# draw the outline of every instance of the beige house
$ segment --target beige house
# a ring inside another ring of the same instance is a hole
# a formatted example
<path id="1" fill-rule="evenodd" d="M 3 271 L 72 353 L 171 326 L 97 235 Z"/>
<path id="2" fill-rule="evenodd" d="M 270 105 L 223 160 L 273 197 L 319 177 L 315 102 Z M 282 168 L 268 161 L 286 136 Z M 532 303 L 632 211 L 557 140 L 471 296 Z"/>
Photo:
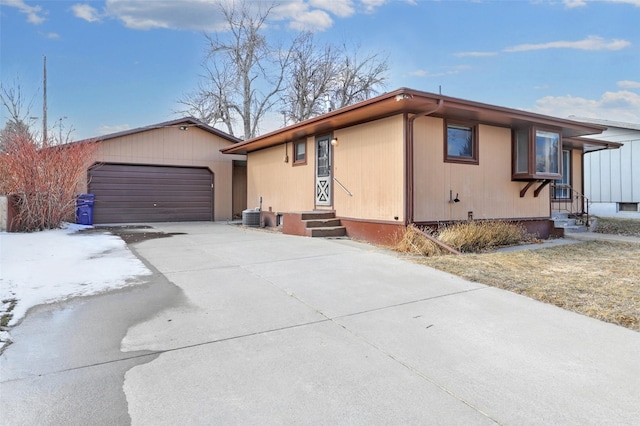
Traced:
<path id="1" fill-rule="evenodd" d="M 588 151 L 619 147 L 619 144 L 581 137 L 601 133 L 605 127 L 403 88 L 354 105 L 337 110 L 253 139 L 228 146 L 221 151 L 226 154 L 247 155 L 247 194 L 249 207 L 262 203 L 263 220 L 270 225 L 282 224 L 284 233 L 314 235 L 312 228 L 328 225 L 338 229 L 337 219 L 350 237 L 381 242 L 390 241 L 400 228 L 412 223 L 427 225 L 472 219 L 498 219 L 521 222 L 530 230 L 545 238 L 553 231 L 552 208 L 559 209 L 568 201 L 555 202 L 556 195 L 567 187 L 552 188 L 552 184 L 570 182 L 572 191 L 583 192 L 583 155 Z M 305 212 L 323 212 L 315 216 Z M 572 177 L 566 179 L 567 168 Z"/>
<path id="2" fill-rule="evenodd" d="M 198 221 L 229 220 L 240 215 L 246 207 L 246 155 L 223 155 L 220 150 L 236 144 L 240 140 L 192 118 L 185 118 L 95 138 L 99 144 L 94 165 L 87 171 L 87 180 L 81 192 L 94 193 L 93 224 L 180 221 Z"/>

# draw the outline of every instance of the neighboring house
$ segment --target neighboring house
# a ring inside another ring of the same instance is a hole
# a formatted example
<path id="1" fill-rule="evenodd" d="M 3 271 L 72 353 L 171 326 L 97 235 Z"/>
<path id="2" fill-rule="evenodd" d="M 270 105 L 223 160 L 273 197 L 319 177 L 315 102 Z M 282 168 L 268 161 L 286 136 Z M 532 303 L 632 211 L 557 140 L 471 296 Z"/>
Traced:
<path id="1" fill-rule="evenodd" d="M 550 184 L 563 178 L 563 149 L 567 152 L 566 162 L 570 165 L 570 181 L 575 190 L 582 192 L 582 157 L 586 151 L 615 148 L 620 145 L 582 137 L 601 133 L 605 127 L 403 88 L 354 105 L 340 109 L 222 149 L 225 154 L 247 154 L 247 196 L 250 207 L 261 202 L 264 222 L 273 225 L 282 220 L 283 232 L 301 235 L 312 235 L 304 226 L 317 226 L 303 220 L 313 218 L 296 212 L 311 211 L 333 211 L 350 237 L 389 243 L 405 225 L 413 223 L 427 225 L 472 219 L 499 219 L 522 222 L 527 228 L 545 238 L 552 232 Z"/>
<path id="2" fill-rule="evenodd" d="M 624 144 L 619 150 L 609 151 L 609 150 L 594 152 L 585 157 L 584 167 L 585 183 L 584 192 L 589 201 L 590 213 L 594 215 L 616 217 L 640 218 L 640 124 L 634 124 L 594 119 L 569 117 L 579 121 L 600 125 L 608 127 L 597 139 Z"/>
<path id="3" fill-rule="evenodd" d="M 246 159 L 244 155 L 222 155 L 220 151 L 241 141 L 193 118 L 185 118 L 94 138 L 99 143 L 94 165 L 88 170 L 87 181 L 81 190 L 96 195 L 93 211 L 93 224 L 180 221 L 200 221 L 229 220 L 240 215 L 246 207 Z"/>

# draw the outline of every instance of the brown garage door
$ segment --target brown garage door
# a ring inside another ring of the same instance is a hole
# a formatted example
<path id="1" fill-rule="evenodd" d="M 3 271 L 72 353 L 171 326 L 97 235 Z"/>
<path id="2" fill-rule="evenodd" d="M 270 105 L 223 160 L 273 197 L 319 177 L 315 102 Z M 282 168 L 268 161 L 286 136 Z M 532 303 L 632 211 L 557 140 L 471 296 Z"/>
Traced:
<path id="1" fill-rule="evenodd" d="M 213 175 L 207 168 L 174 167 L 141 165 L 102 164 L 92 168 L 89 172 L 89 192 L 95 195 L 94 213 L 93 222 L 97 224 L 112 223 L 159 222 L 178 221 L 213 221 Z"/>

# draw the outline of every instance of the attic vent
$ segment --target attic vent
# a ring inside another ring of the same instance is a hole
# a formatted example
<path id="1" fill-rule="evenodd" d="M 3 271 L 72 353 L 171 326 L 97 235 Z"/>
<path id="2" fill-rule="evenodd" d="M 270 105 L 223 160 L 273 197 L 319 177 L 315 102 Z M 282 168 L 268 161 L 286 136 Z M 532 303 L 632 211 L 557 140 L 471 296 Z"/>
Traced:
<path id="1" fill-rule="evenodd" d="M 243 226 L 256 227 L 260 227 L 260 221 L 261 213 L 259 210 L 255 210 L 247 209 L 242 212 L 242 222 Z"/>

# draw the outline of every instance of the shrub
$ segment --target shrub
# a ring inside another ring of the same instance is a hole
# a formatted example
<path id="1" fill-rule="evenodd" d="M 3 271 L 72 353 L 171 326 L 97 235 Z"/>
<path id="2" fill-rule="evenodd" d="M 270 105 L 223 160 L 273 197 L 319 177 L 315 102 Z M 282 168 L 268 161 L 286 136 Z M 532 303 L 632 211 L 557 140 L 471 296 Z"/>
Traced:
<path id="1" fill-rule="evenodd" d="M 73 219 L 75 208 L 75 197 L 78 185 L 94 157 L 96 144 L 91 142 L 60 145 L 40 149 L 32 140 L 24 135 L 18 135 L 6 143 L 4 152 L 0 154 L 0 193 L 14 195 L 17 212 L 15 224 L 18 230 L 27 232 L 61 227 L 62 222 Z"/>
<path id="2" fill-rule="evenodd" d="M 479 252 L 503 246 L 515 245 L 534 240 L 534 236 L 527 233 L 526 229 L 520 224 L 501 221 L 469 221 L 442 227 L 437 231 L 431 230 L 421 231 L 427 233 L 446 245 L 462 252 Z M 429 256 L 434 256 L 448 253 L 444 249 L 417 231 L 413 226 L 409 226 L 395 248 L 398 251 Z"/>
<path id="3" fill-rule="evenodd" d="M 458 223 L 445 228 L 438 234 L 438 239 L 462 252 L 478 252 L 497 247 L 519 244 L 524 241 L 528 241 L 532 239 L 522 225 L 509 222 L 499 221 L 468 221 L 470 222 Z"/>
<path id="4" fill-rule="evenodd" d="M 418 229 L 411 225 L 406 228 L 406 229 L 401 237 L 394 247 L 394 250 L 405 253 L 416 254 L 424 256 L 434 256 L 444 254 L 444 250 L 434 242 L 425 237 Z M 422 232 L 429 234 L 435 238 L 434 232 L 430 230 L 423 230 Z"/>

